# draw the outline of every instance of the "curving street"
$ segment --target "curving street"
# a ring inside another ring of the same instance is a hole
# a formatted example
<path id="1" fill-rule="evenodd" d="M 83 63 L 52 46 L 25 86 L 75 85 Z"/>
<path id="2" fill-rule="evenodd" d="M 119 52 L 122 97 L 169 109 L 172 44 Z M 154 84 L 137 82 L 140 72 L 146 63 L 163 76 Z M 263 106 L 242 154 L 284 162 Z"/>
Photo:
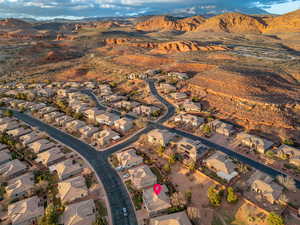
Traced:
<path id="1" fill-rule="evenodd" d="M 124 185 L 121 179 L 108 162 L 108 158 L 111 154 L 128 146 L 137 141 L 140 136 L 147 133 L 153 129 L 157 128 L 162 129 L 166 129 L 181 136 L 200 141 L 204 144 L 210 147 L 223 152 L 232 157 L 238 160 L 272 176 L 285 175 L 284 173 L 254 160 L 248 158 L 230 149 L 212 142 L 207 139 L 182 131 L 177 129 L 164 126 L 160 124 L 167 120 L 175 114 L 175 107 L 163 98 L 157 91 L 153 80 L 149 80 L 148 84 L 152 95 L 156 97 L 167 108 L 167 112 L 156 122 L 149 122 L 147 127 L 139 131 L 126 140 L 101 152 L 98 151 L 89 145 L 78 139 L 68 134 L 26 114 L 14 111 L 14 116 L 32 126 L 34 126 L 47 133 L 52 137 L 68 146 L 76 151 L 89 162 L 101 180 L 105 189 L 109 201 L 113 224 L 116 225 L 137 225 L 137 221 L 132 203 Z M 107 109 L 98 100 L 96 96 L 89 90 L 84 90 L 85 93 L 92 97 L 96 102 L 97 107 L 100 109 Z M 122 208 L 127 208 L 128 212 L 128 216 L 127 217 L 123 215 Z M 300 188 L 300 181 L 296 180 L 297 187 Z M 118 111 L 113 111 L 118 113 Z"/>

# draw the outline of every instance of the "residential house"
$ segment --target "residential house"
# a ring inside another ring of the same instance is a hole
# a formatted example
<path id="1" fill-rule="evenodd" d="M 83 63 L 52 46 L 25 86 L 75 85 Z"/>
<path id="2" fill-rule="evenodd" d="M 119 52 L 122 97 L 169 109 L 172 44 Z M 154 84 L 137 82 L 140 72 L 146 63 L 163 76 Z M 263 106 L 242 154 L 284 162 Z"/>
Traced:
<path id="1" fill-rule="evenodd" d="M 252 135 L 242 132 L 237 135 L 237 140 L 240 141 L 241 144 L 246 146 L 257 151 L 262 154 L 265 153 L 266 150 L 270 149 L 273 145 L 274 143 L 271 141 L 261 138 L 258 137 L 254 135 Z"/>
<path id="2" fill-rule="evenodd" d="M 58 125 L 63 127 L 66 126 L 67 123 L 75 120 L 73 117 L 66 115 L 59 117 L 55 119 L 55 123 Z"/>
<path id="3" fill-rule="evenodd" d="M 27 134 L 26 134 L 20 137 L 19 138 L 20 142 L 25 146 L 34 142 L 40 139 L 42 139 L 41 134 L 39 132 L 35 131 L 32 132 Z"/>
<path id="4" fill-rule="evenodd" d="M 202 108 L 201 104 L 198 102 L 193 102 L 189 100 L 186 100 L 181 106 L 182 109 L 187 112 L 200 112 Z"/>
<path id="5" fill-rule="evenodd" d="M 1 165 L 0 166 L 0 175 L 6 179 L 11 179 L 20 175 L 26 172 L 27 168 L 27 165 L 20 161 L 21 160 L 16 159 L 5 163 Z"/>
<path id="6" fill-rule="evenodd" d="M 160 88 L 163 93 L 167 93 L 174 92 L 176 91 L 176 87 L 170 84 L 166 83 L 160 83 Z"/>
<path id="7" fill-rule="evenodd" d="M 225 154 L 221 152 L 216 152 L 204 161 L 205 162 L 207 167 L 215 172 L 220 178 L 224 179 L 228 182 L 233 178 L 238 175 L 238 172 L 235 171 L 236 166 L 229 157 Z"/>
<path id="8" fill-rule="evenodd" d="M 35 161 L 39 163 L 41 163 L 45 166 L 48 167 L 64 159 L 65 155 L 63 154 L 59 148 L 55 147 L 41 153 L 37 154 L 37 159 Z"/>
<path id="9" fill-rule="evenodd" d="M 85 126 L 80 128 L 79 129 L 79 133 L 83 136 L 81 137 L 88 138 L 92 137 L 93 134 L 97 132 L 99 132 L 100 129 L 96 127 L 88 125 Z"/>
<path id="10" fill-rule="evenodd" d="M 82 127 L 86 126 L 86 123 L 82 121 L 78 120 L 74 120 L 66 123 L 65 124 L 66 129 L 72 132 L 76 132 L 77 131 Z"/>
<path id="11" fill-rule="evenodd" d="M 68 95 L 71 91 L 68 89 L 58 89 L 57 91 L 57 95 L 60 97 L 67 97 Z"/>
<path id="12" fill-rule="evenodd" d="M 125 132 L 126 132 L 132 128 L 133 126 L 133 122 L 132 120 L 125 117 L 123 118 L 122 118 L 118 120 L 117 119 L 114 123 L 115 128 L 120 131 Z"/>
<path id="13" fill-rule="evenodd" d="M 107 102 L 116 102 L 121 100 L 125 100 L 126 98 L 126 97 L 114 94 L 110 95 L 108 95 L 103 97 L 103 99 Z"/>
<path id="14" fill-rule="evenodd" d="M 192 225 L 192 224 L 189 219 L 185 211 L 181 211 L 181 212 L 174 213 L 157 217 L 150 219 L 150 221 L 149 225 Z"/>
<path id="15" fill-rule="evenodd" d="M 147 165 L 142 165 L 128 170 L 132 184 L 138 189 L 144 189 L 144 188 L 152 186 L 157 183 L 157 178 L 150 169 Z"/>
<path id="16" fill-rule="evenodd" d="M 40 139 L 36 141 L 28 145 L 28 146 L 33 152 L 37 154 L 38 153 L 45 151 L 56 146 L 56 144 L 52 142 L 51 142 L 47 139 Z"/>
<path id="17" fill-rule="evenodd" d="M 115 103 L 114 102 L 114 107 L 119 108 L 117 109 L 125 110 L 129 111 L 136 107 L 140 105 L 141 104 L 135 101 L 131 101 L 121 100 L 123 101 L 119 101 Z"/>
<path id="18" fill-rule="evenodd" d="M 34 176 L 32 172 L 30 172 L 23 175 L 17 177 L 13 179 L 8 181 L 7 185 L 5 188 L 7 196 L 11 199 L 15 199 L 28 196 L 33 193 L 34 189 Z"/>
<path id="19" fill-rule="evenodd" d="M 39 104 L 35 104 L 27 108 L 32 111 L 37 111 L 42 109 L 46 107 L 46 104 L 42 103 L 37 103 Z"/>
<path id="20" fill-rule="evenodd" d="M 46 107 L 45 107 L 39 110 L 38 113 L 39 115 L 44 116 L 46 114 L 53 112 L 58 111 L 58 109 L 50 106 Z"/>
<path id="21" fill-rule="evenodd" d="M 56 171 L 60 180 L 64 180 L 69 178 L 82 172 L 83 169 L 81 165 L 73 160 L 72 159 L 68 159 L 66 160 L 61 162 L 53 165 L 49 168 L 52 172 Z"/>
<path id="22" fill-rule="evenodd" d="M 52 122 L 57 118 L 64 116 L 65 114 L 61 112 L 60 112 L 55 111 L 44 115 L 44 117 L 43 117 L 45 121 L 50 122 L 48 123 Z"/>
<path id="23" fill-rule="evenodd" d="M 0 143 L 0 151 L 7 150 L 8 146 L 4 144 Z"/>
<path id="24" fill-rule="evenodd" d="M 290 163 L 298 167 L 300 167 L 300 149 L 290 146 L 283 144 L 278 148 L 278 154 L 281 153 L 285 154 L 287 157 Z"/>
<path id="25" fill-rule="evenodd" d="M 106 112 L 102 114 L 96 116 L 96 121 L 100 124 L 104 124 L 109 126 L 113 125 L 116 120 L 120 119 L 120 115 L 119 117 L 118 115 L 113 113 Z"/>
<path id="26" fill-rule="evenodd" d="M 32 133 L 32 130 L 28 128 L 20 127 L 18 128 L 7 131 L 7 134 L 15 138 L 18 138 L 22 136 L 30 133 L 31 131 Z"/>
<path id="27" fill-rule="evenodd" d="M 273 204 L 278 201 L 283 191 L 283 187 L 275 182 L 273 178 L 266 174 L 259 171 L 256 171 L 250 178 L 248 181 L 248 185 L 249 184 L 252 191 L 258 193 L 256 194 L 260 194 L 262 198 Z"/>
<path id="28" fill-rule="evenodd" d="M 213 130 L 217 133 L 221 134 L 222 135 L 229 136 L 235 131 L 233 130 L 234 126 L 232 124 L 226 123 L 220 120 L 217 119 L 212 121 L 209 124 L 209 125 L 212 129 Z"/>
<path id="29" fill-rule="evenodd" d="M 173 99 L 178 100 L 183 100 L 189 97 L 183 92 L 174 92 L 176 93 L 171 93 L 170 95 Z"/>
<path id="30" fill-rule="evenodd" d="M 12 123 L 18 121 L 13 117 L 2 117 L 4 118 L 0 118 L 0 125 L 8 123 Z"/>
<path id="31" fill-rule="evenodd" d="M 0 151 L 0 165 L 1 165 L 10 161 L 12 158 L 9 150 L 5 149 L 7 150 L 4 150 Z"/>
<path id="32" fill-rule="evenodd" d="M 7 216 L 12 225 L 24 225 L 37 224 L 37 220 L 44 215 L 44 208 L 43 203 L 37 196 L 33 196 L 35 197 L 28 198 L 9 205 L 8 206 L 8 212 Z"/>
<path id="33" fill-rule="evenodd" d="M 71 178 L 58 183 L 58 196 L 63 204 L 72 202 L 75 200 L 86 197 L 88 194 L 88 189 L 86 185 L 85 178 L 82 176 L 77 176 L 72 178 Z"/>
<path id="34" fill-rule="evenodd" d="M 133 113 L 138 114 L 136 115 L 150 116 L 154 114 L 155 113 L 160 112 L 160 108 L 153 106 L 149 106 L 141 105 L 136 107 L 132 109 Z"/>
<path id="35" fill-rule="evenodd" d="M 186 73 L 176 72 L 170 72 L 169 71 L 168 76 L 176 78 L 183 80 L 189 79 L 189 77 Z"/>
<path id="36" fill-rule="evenodd" d="M 61 219 L 61 224 L 68 225 L 91 225 L 95 222 L 96 218 L 96 208 L 93 200 L 91 199 L 89 200 L 83 201 L 66 206 L 66 207 Z"/>
<path id="37" fill-rule="evenodd" d="M 155 144 L 163 146 L 166 146 L 174 136 L 173 134 L 166 130 L 155 129 L 151 131 L 150 131 L 147 136 L 148 138 L 148 142 L 152 143 L 150 144 Z"/>
<path id="38" fill-rule="evenodd" d="M 44 88 L 42 89 L 38 89 L 37 91 L 37 95 L 43 97 L 48 97 L 46 98 L 53 97 L 55 95 L 55 91 L 51 88 Z"/>
<path id="39" fill-rule="evenodd" d="M 11 121 L 13 122 L 8 122 L 0 125 L 0 132 L 4 133 L 5 132 L 10 131 L 8 130 L 12 130 L 20 127 L 20 123 L 16 121 Z"/>
<path id="40" fill-rule="evenodd" d="M 105 129 L 101 131 L 96 133 L 92 136 L 92 140 L 94 140 L 98 145 L 103 146 L 108 144 L 112 141 L 118 140 L 120 137 L 120 135 L 116 132 L 110 129 Z"/>
<path id="41" fill-rule="evenodd" d="M 169 196 L 167 195 L 168 191 L 167 187 L 164 185 L 163 184 L 161 192 L 158 194 L 155 193 L 153 187 L 148 188 L 143 190 L 143 201 L 146 209 L 150 217 L 152 217 L 165 211 L 169 208 L 171 207 L 170 200 Z"/>
<path id="42" fill-rule="evenodd" d="M 71 107 L 76 113 L 80 113 L 85 111 L 86 110 L 90 108 L 90 105 L 88 103 L 84 103 L 80 102 L 82 103 L 78 104 L 71 106 Z"/>
<path id="43" fill-rule="evenodd" d="M 174 117 L 174 121 L 177 122 L 183 123 L 183 124 L 195 127 L 197 127 L 204 123 L 204 118 L 189 114 L 179 114 Z"/>
<path id="44" fill-rule="evenodd" d="M 131 148 L 131 149 L 125 151 L 119 152 L 116 155 L 121 167 L 128 168 L 135 166 L 136 166 L 143 163 L 143 157 L 137 155 L 135 149 Z"/>
<path id="45" fill-rule="evenodd" d="M 180 141 L 176 142 L 177 150 L 177 152 L 184 156 L 182 157 L 187 160 L 192 160 L 195 162 L 202 156 L 206 153 L 209 148 L 209 147 L 203 144 L 199 141 L 195 141 L 191 139 L 187 138 L 182 138 Z"/>
<path id="46" fill-rule="evenodd" d="M 96 120 L 96 116 L 104 113 L 104 111 L 102 110 L 100 110 L 96 108 L 88 108 L 87 110 L 83 111 L 84 116 L 88 119 L 94 121 Z"/>

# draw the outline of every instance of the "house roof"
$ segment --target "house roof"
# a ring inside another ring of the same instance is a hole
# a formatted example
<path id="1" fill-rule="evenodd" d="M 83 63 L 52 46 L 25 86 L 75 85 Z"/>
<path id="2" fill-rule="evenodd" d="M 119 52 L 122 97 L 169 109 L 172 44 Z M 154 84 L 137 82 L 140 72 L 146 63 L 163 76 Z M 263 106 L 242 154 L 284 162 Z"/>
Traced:
<path id="1" fill-rule="evenodd" d="M 133 162 L 139 161 L 143 161 L 143 157 L 136 155 L 136 153 L 135 149 L 130 149 L 126 151 L 124 151 L 117 153 L 118 160 L 121 162 L 122 166 L 125 166 L 131 164 Z"/>
<path id="2" fill-rule="evenodd" d="M 88 194 L 88 190 L 86 185 L 84 177 L 80 176 L 77 176 L 66 180 L 59 183 L 58 184 L 58 189 L 59 195 L 61 199 L 63 202 L 67 202 L 71 201 L 76 198 L 81 196 L 85 196 Z"/>
<path id="3" fill-rule="evenodd" d="M 12 222 L 12 224 L 21 224 L 21 223 L 26 221 L 29 219 L 38 217 L 44 214 L 44 207 L 40 206 L 39 203 L 40 202 L 37 196 L 35 196 L 30 198 L 22 200 L 8 206 L 8 216 Z"/>
<path id="4" fill-rule="evenodd" d="M 165 215 L 157 217 L 150 219 L 150 224 L 148 225 L 192 225 L 192 224 L 189 219 L 185 211 L 180 212 L 167 215 Z"/>
<path id="5" fill-rule="evenodd" d="M 128 171 L 130 175 L 132 180 L 139 183 L 143 182 L 145 180 L 156 178 L 156 176 L 155 176 L 147 165 L 141 165 L 141 166 L 130 169 Z"/>
<path id="6" fill-rule="evenodd" d="M 292 158 L 300 157 L 300 149 L 290 146 L 283 144 L 277 149 L 280 151 L 284 152 L 284 153 L 289 155 L 291 159 Z"/>
<path id="7" fill-rule="evenodd" d="M 0 152 L 0 162 L 4 162 L 11 159 L 11 155 L 9 150 L 3 150 L 1 151 Z"/>
<path id="8" fill-rule="evenodd" d="M 47 139 L 42 139 L 38 140 L 30 144 L 29 143 L 29 148 L 30 148 L 36 153 L 38 153 L 44 150 L 51 148 L 55 146 L 55 143 L 51 142 Z"/>
<path id="9" fill-rule="evenodd" d="M 56 164 L 50 167 L 57 171 L 57 173 L 59 177 L 63 177 L 65 175 L 72 173 L 73 171 L 77 171 L 78 169 L 82 168 L 80 164 L 78 163 L 73 163 L 72 159 L 68 159 L 64 161 Z"/>
<path id="10" fill-rule="evenodd" d="M 157 129 L 155 129 L 153 130 L 148 133 L 148 136 L 151 136 L 156 138 L 157 139 L 170 140 L 173 136 L 174 135 L 167 130 Z"/>
<path id="11" fill-rule="evenodd" d="M 38 154 L 36 160 L 44 164 L 45 165 L 52 162 L 64 157 L 64 155 L 59 148 L 55 147 L 43 152 Z"/>
<path id="12" fill-rule="evenodd" d="M 20 136 L 31 132 L 33 130 L 26 128 L 20 127 L 15 129 L 14 129 L 7 132 L 7 134 L 14 136 Z"/>
<path id="13" fill-rule="evenodd" d="M 22 193 L 31 189 L 34 188 L 34 177 L 33 173 L 30 172 L 18 177 L 8 181 L 8 184 L 6 188 L 6 192 L 8 196 L 11 196 L 20 193 Z"/>
<path id="14" fill-rule="evenodd" d="M 17 159 L 10 161 L 4 164 L 0 165 L 0 174 L 6 177 L 13 175 L 16 173 L 17 173 L 26 169 L 28 167 L 24 163 Z"/>
<path id="15" fill-rule="evenodd" d="M 164 184 L 162 187 L 162 190 L 158 195 L 154 192 L 153 187 L 149 188 L 143 190 L 143 196 L 144 202 L 146 206 L 149 211 L 157 211 L 166 209 L 170 207 L 171 207 L 170 200 L 166 193 L 168 192 L 167 188 Z"/>
<path id="16" fill-rule="evenodd" d="M 95 206 L 94 202 L 91 198 L 90 200 L 83 201 L 73 204 L 67 206 L 64 212 L 63 217 L 63 224 L 66 225 L 92 225 L 92 224 L 95 220 Z"/>
<path id="17" fill-rule="evenodd" d="M 271 147 L 274 143 L 271 141 L 258 137 L 254 135 L 248 134 L 244 132 L 237 134 L 237 139 L 248 143 L 252 143 L 259 147 L 262 147 L 263 149 L 267 149 Z"/>
<path id="18" fill-rule="evenodd" d="M 27 143 L 31 142 L 32 140 L 36 140 L 40 138 L 41 138 L 39 134 L 39 132 L 33 131 L 33 132 L 23 135 L 20 137 L 20 140 Z"/>
<path id="19" fill-rule="evenodd" d="M 227 174 L 230 174 L 235 171 L 235 165 L 227 156 L 227 155 L 221 152 L 216 152 L 207 159 L 205 160 L 206 162 L 207 163 L 211 165 L 219 172 L 219 171 L 223 172 Z"/>
<path id="20" fill-rule="evenodd" d="M 123 126 L 130 123 L 131 125 L 132 121 L 132 120 L 128 118 L 124 117 L 125 118 L 122 118 L 118 120 L 117 119 L 114 123 L 116 124 L 114 125 L 122 126 L 123 124 Z"/>

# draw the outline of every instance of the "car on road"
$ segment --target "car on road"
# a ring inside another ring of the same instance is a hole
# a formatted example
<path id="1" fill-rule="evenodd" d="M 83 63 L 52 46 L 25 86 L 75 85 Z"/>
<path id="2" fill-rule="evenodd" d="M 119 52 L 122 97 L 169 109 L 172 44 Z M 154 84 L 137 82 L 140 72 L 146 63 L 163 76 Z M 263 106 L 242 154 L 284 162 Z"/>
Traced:
<path id="1" fill-rule="evenodd" d="M 124 216 L 128 216 L 127 210 L 128 209 L 124 208 L 122 209 L 123 213 Z"/>
<path id="2" fill-rule="evenodd" d="M 125 179 L 129 178 L 130 175 L 129 174 L 125 174 L 121 177 L 123 177 L 123 179 Z"/>

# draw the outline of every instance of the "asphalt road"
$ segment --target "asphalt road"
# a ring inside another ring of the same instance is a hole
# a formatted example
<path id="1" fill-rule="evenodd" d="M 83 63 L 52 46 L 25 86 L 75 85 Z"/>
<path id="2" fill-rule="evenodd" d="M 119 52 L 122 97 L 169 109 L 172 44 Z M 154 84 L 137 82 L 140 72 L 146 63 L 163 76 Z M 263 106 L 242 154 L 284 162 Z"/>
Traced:
<path id="1" fill-rule="evenodd" d="M 126 190 L 122 181 L 114 169 L 110 165 L 108 162 L 108 156 L 113 152 L 123 148 L 136 141 L 139 135 L 135 136 L 121 144 L 110 149 L 106 152 L 99 152 L 89 145 L 57 129 L 27 115 L 16 111 L 14 111 L 14 116 L 30 125 L 38 128 L 38 129 L 47 133 L 54 138 L 80 153 L 90 164 L 93 168 L 102 182 L 104 186 L 109 201 L 113 224 L 116 225 L 137 225 L 137 222 L 133 206 L 131 203 L 131 200 Z M 124 216 L 122 210 L 123 208 L 127 208 L 128 216 Z M 148 132 L 146 128 L 144 131 L 145 132 Z"/>

